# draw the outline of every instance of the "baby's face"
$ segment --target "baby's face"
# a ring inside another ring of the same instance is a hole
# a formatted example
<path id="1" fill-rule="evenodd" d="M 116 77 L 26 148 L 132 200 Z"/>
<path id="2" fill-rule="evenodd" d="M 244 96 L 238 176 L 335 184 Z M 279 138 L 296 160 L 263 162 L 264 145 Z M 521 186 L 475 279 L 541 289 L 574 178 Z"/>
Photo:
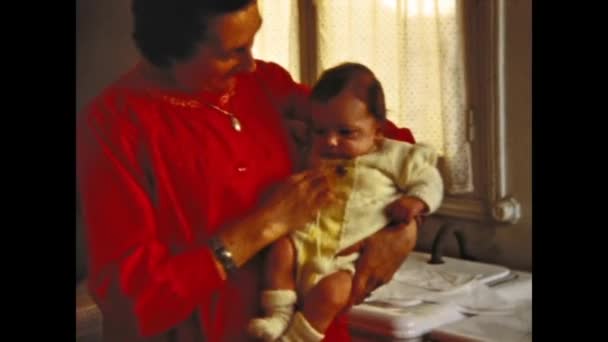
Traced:
<path id="1" fill-rule="evenodd" d="M 372 152 L 376 149 L 376 143 L 381 137 L 380 126 L 378 122 L 367 109 L 365 103 L 356 97 L 349 91 L 345 91 L 325 103 L 314 102 L 313 107 L 313 129 L 312 158 L 343 159 L 349 159 Z"/>

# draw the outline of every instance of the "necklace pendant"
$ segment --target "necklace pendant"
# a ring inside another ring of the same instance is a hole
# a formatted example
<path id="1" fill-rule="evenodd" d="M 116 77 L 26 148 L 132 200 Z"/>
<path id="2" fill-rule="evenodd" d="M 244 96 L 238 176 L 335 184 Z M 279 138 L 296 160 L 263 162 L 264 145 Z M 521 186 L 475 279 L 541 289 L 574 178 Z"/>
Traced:
<path id="1" fill-rule="evenodd" d="M 232 126 L 236 132 L 241 132 L 242 128 L 242 126 L 240 122 L 236 117 L 232 116 L 231 117 Z"/>

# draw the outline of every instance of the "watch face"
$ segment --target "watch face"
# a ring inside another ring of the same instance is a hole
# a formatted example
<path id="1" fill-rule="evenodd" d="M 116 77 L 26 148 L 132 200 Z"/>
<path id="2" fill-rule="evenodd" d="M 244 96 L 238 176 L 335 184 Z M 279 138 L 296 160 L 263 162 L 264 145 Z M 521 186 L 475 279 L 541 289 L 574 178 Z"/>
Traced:
<path id="1" fill-rule="evenodd" d="M 221 252 L 222 257 L 226 259 L 231 259 L 232 256 L 230 252 L 224 249 L 222 249 Z"/>
<path id="2" fill-rule="evenodd" d="M 210 239 L 209 243 L 215 254 L 217 259 L 222 265 L 224 269 L 227 273 L 231 273 L 237 268 L 233 261 L 231 252 L 225 249 L 220 240 L 216 237 Z"/>

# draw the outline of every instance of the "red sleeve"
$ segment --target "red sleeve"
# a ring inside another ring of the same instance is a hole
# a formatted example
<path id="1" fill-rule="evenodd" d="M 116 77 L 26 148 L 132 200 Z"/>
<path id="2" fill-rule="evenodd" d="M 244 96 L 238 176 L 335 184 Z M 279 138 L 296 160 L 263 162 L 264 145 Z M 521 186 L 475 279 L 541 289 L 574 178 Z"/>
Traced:
<path id="1" fill-rule="evenodd" d="M 104 313 L 120 310 L 131 312 L 120 315 L 135 315 L 141 335 L 148 336 L 163 332 L 187 319 L 201 302 L 210 296 L 223 282 L 209 249 L 200 247 L 191 249 L 175 255 L 158 238 L 155 209 L 136 149 L 139 142 L 135 127 L 113 111 L 104 109 L 106 104 L 91 108 L 78 122 L 77 145 L 77 172 L 84 219 L 88 237 L 90 290 Z"/>
<path id="2" fill-rule="evenodd" d="M 287 71 L 276 63 L 257 61 L 257 68 L 256 75 L 261 87 L 266 93 L 275 107 L 281 115 L 287 132 L 289 136 L 288 142 L 291 156 L 294 163 L 294 171 L 299 171 L 304 167 L 309 143 L 310 134 L 311 113 L 309 97 L 310 91 L 308 86 L 295 82 Z"/>
<path id="3" fill-rule="evenodd" d="M 414 136 L 408 128 L 400 128 L 396 126 L 392 121 L 386 120 L 384 132 L 386 137 L 397 140 L 408 142 L 413 144 L 416 143 Z"/>
<path id="4" fill-rule="evenodd" d="M 295 82 L 287 71 L 276 63 L 260 61 L 257 61 L 257 73 L 260 77 L 263 86 L 280 112 L 288 119 L 297 120 L 308 122 L 310 113 L 308 97 L 311 89 L 306 85 Z"/>

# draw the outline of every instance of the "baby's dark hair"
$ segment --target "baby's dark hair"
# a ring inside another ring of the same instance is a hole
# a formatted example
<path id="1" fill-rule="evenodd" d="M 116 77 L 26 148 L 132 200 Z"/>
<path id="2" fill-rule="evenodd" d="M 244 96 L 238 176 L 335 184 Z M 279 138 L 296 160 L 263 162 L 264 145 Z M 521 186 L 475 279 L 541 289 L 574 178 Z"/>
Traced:
<path id="1" fill-rule="evenodd" d="M 314 101 L 325 103 L 339 94 L 348 87 L 353 86 L 355 96 L 365 103 L 369 111 L 378 121 L 383 122 L 386 118 L 386 112 L 385 99 L 383 89 L 380 83 L 372 71 L 367 67 L 359 63 L 347 62 L 338 65 L 324 71 L 312 89 L 310 97 Z"/>

